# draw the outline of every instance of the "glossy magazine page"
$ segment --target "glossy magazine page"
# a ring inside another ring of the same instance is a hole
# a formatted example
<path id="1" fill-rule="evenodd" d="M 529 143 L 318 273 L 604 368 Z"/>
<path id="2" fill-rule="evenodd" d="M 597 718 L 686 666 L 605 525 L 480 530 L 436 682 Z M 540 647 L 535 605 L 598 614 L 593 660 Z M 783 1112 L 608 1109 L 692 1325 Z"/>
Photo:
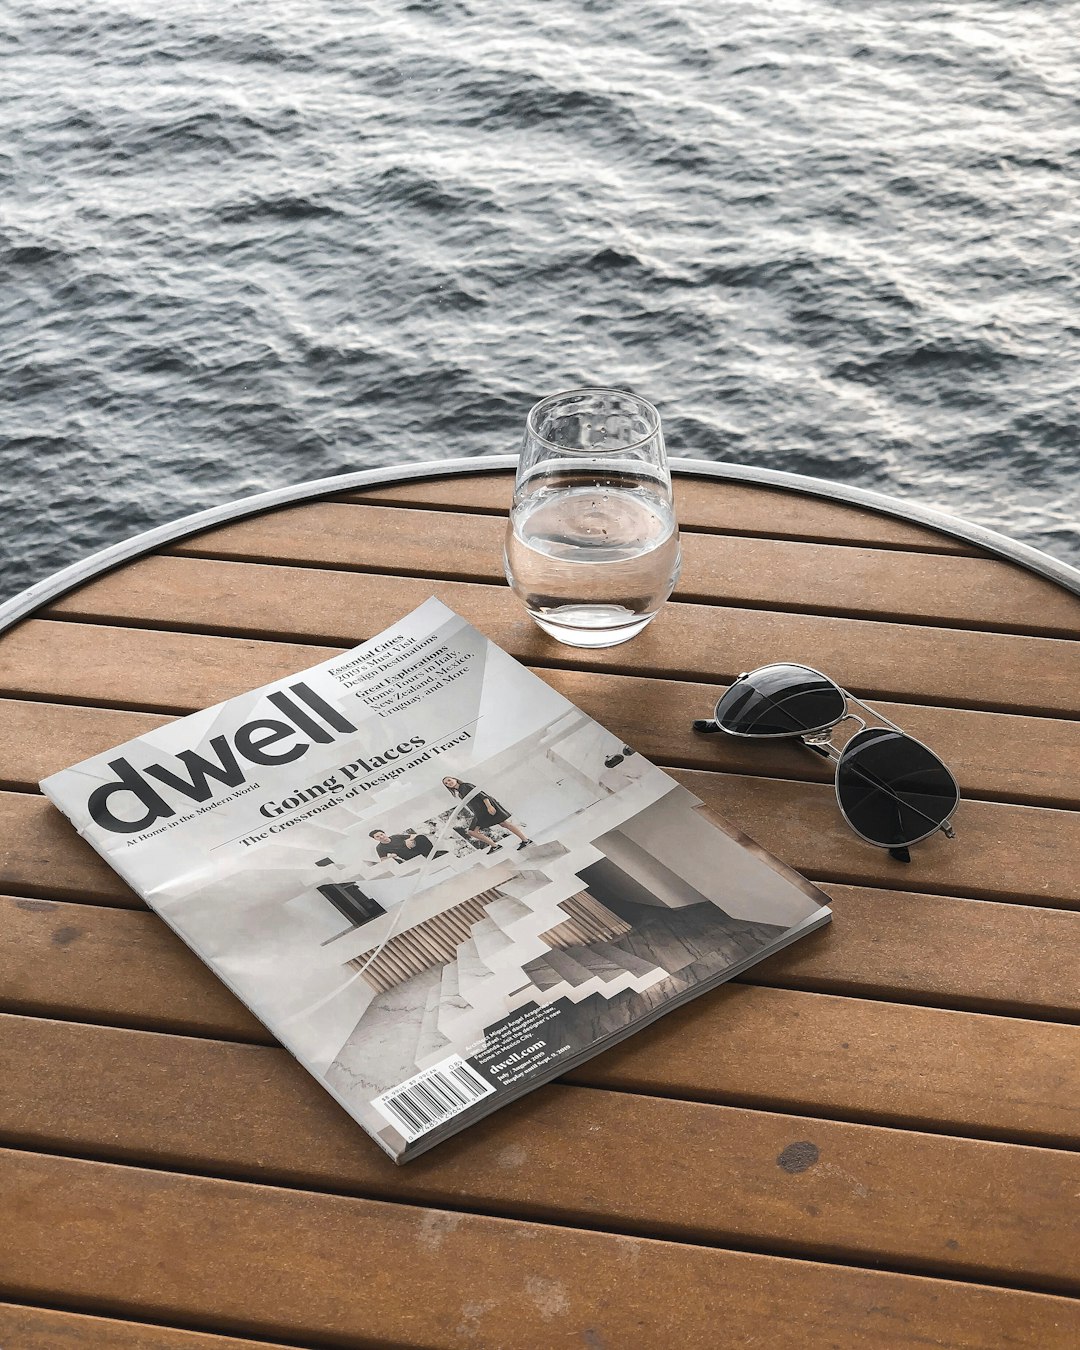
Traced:
<path id="1" fill-rule="evenodd" d="M 828 920 L 822 894 L 704 810 L 697 798 L 563 698 L 434 598 L 385 633 L 314 668 L 177 721 L 43 781 L 42 789 L 91 843 L 395 1159 L 401 1162 Z"/>

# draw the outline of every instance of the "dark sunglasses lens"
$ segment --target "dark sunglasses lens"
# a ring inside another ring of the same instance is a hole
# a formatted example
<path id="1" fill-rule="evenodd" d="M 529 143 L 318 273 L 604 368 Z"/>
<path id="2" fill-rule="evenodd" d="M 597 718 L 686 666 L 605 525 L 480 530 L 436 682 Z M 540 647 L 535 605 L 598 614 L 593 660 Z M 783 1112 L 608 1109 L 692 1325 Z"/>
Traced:
<path id="1" fill-rule="evenodd" d="M 827 727 L 841 718 L 845 712 L 846 701 L 842 692 L 832 681 L 802 666 L 787 664 L 774 664 L 757 669 L 733 684 L 716 705 L 715 719 L 724 730 L 740 735 L 794 735 Z"/>
<path id="2" fill-rule="evenodd" d="M 885 847 L 905 845 L 925 837 L 949 818 L 959 801 L 956 783 L 942 761 L 924 746 L 904 734 L 886 729 L 866 729 L 853 736 L 845 747 L 837 767 L 836 790 L 842 810 L 854 828 L 865 837 Z"/>

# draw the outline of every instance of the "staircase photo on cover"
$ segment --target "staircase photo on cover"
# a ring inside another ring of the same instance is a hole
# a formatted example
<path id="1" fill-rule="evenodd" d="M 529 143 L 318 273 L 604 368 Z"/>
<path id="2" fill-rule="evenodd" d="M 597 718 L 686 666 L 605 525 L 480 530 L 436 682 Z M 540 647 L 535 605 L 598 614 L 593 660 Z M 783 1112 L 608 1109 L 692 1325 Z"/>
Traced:
<path id="1" fill-rule="evenodd" d="M 332 1064 L 327 1080 L 340 1089 L 393 1085 L 443 1060 L 450 1053 L 469 1054 L 505 1019 L 526 1008 L 559 1006 L 559 1037 L 569 1054 L 624 1030 L 662 1004 L 741 966 L 780 941 L 803 901 L 766 861 L 731 840 L 730 866 L 722 872 L 731 898 L 720 904 L 706 865 L 710 857 L 715 878 L 717 827 L 687 790 L 675 786 L 594 839 L 567 837 L 569 847 L 537 846 L 547 857 L 498 864 L 498 884 L 485 885 L 492 873 L 479 858 L 471 872 L 454 878 L 457 891 L 469 885 L 476 893 L 380 941 L 376 932 L 365 938 L 365 949 L 346 962 L 374 992 L 370 1005 Z M 754 905 L 753 917 L 734 911 Z M 710 851 L 696 846 L 708 838 Z"/>

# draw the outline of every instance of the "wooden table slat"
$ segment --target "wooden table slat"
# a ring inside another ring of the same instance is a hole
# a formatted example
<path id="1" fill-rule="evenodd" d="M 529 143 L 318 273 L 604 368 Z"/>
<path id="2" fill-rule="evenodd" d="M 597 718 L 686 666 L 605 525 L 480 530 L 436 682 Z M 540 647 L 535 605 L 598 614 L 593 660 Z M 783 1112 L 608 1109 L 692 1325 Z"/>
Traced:
<path id="1" fill-rule="evenodd" d="M 574 1087 L 547 1087 L 490 1118 L 409 1168 L 388 1169 L 372 1149 L 358 1149 L 354 1123 L 283 1050 L 48 1021 L 0 1017 L 6 1092 L 0 1096 L 0 1136 L 8 1145 L 379 1198 L 760 1250 L 982 1280 L 1064 1292 L 1080 1289 L 1071 1216 L 1057 1203 L 1059 1195 L 1080 1189 L 1080 1155 Z M 611 1140 L 618 1135 L 635 1143 L 618 1168 L 609 1167 Z M 41 1074 L 43 1063 L 64 1063 L 64 1075 Z"/>
<path id="2" fill-rule="evenodd" d="M 690 730 L 693 718 L 710 714 L 722 686 L 536 667 L 534 673 L 647 757 L 660 764 L 831 783 L 835 769 L 794 743 L 748 742 L 725 737 L 703 737 Z M 979 712 L 877 701 L 874 708 L 934 749 L 952 769 L 964 795 L 1029 805 L 1080 807 L 1080 721 Z M 30 700 L 0 699 L 0 786 L 33 790 L 42 778 L 167 723 L 168 715 Z M 132 701 L 141 704 L 161 691 L 152 664 L 131 675 L 130 686 Z M 224 693 L 217 678 L 208 679 L 205 692 L 177 712 L 192 711 L 211 704 Z M 249 676 L 250 650 L 237 646 L 234 692 L 240 692 Z M 215 666 L 213 677 L 225 673 Z"/>
<path id="3" fill-rule="evenodd" d="M 979 550 L 945 534 L 884 514 L 786 490 L 734 482 L 718 482 L 677 474 L 673 476 L 677 516 L 683 528 L 747 535 L 940 553 L 977 554 Z M 382 485 L 342 495 L 341 500 L 424 509 L 437 509 L 460 514 L 472 512 L 507 513 L 512 497 L 512 474 L 503 472 Z"/>
<path id="4" fill-rule="evenodd" d="M 321 662 L 344 650 L 341 646 L 291 643 L 30 619 L 0 640 L 0 696 L 19 697 L 172 713 L 211 705 Z"/>
<path id="5" fill-rule="evenodd" d="M 1080 598 L 1018 566 L 1004 561 L 793 542 L 788 540 L 733 538 L 684 532 L 683 569 L 676 600 L 861 617 L 1076 638 L 1080 633 Z M 501 517 L 322 502 L 274 511 L 207 531 L 175 545 L 169 552 L 181 556 L 368 570 L 393 574 L 428 576 L 437 557 L 442 575 L 450 580 L 504 583 L 502 554 L 505 523 Z"/>
<path id="6" fill-rule="evenodd" d="M 719 989 L 643 1031 L 624 1044 L 574 1071 L 574 1081 L 674 1097 L 722 1102 L 994 1138 L 1072 1147 L 1080 1138 L 1080 1120 L 1074 1106 L 1080 1098 L 1080 1028 L 1069 1025 L 741 983 Z M 102 995 L 88 988 L 83 1006 L 103 999 L 107 1011 L 118 1004 L 137 1020 L 151 1016 L 171 986 L 167 965 L 162 976 L 142 971 L 136 989 L 120 1000 L 105 979 Z M 228 1031 L 255 1040 L 260 1034 L 218 999 L 211 1002 L 200 1029 Z M 82 931 L 77 922 L 50 930 L 59 949 L 77 952 Z M 30 953 L 30 971 L 40 964 Z"/>
<path id="7" fill-rule="evenodd" d="M 1080 944 L 1080 913 L 829 884 L 836 920 L 830 927 L 758 965 L 739 978 L 742 983 L 1073 1022 L 1080 1019 L 1080 968 L 1074 956 Z M 0 1010 L 267 1043 L 270 1034 L 157 917 L 145 912 L 33 898 L 0 896 Z"/>
<path id="8" fill-rule="evenodd" d="M 902 863 L 853 836 L 837 810 L 833 789 L 827 785 L 676 769 L 671 775 L 776 856 L 814 878 L 888 889 L 899 889 L 1062 908 L 1080 907 L 1080 874 L 1074 863 L 1080 849 L 1080 813 L 976 801 L 963 802 L 956 818 L 958 841 L 935 836 L 912 849 L 910 864 Z M 131 891 L 49 803 L 32 794 L 0 792 L 0 832 L 7 830 L 10 843 L 0 861 L 0 890 L 49 898 L 87 899 L 131 906 L 136 903 Z"/>
<path id="9" fill-rule="evenodd" d="M 765 849 L 815 879 L 1052 906 L 1075 907 L 1080 901 L 1080 871 L 1075 864 L 1080 852 L 1080 813 L 974 801 L 963 802 L 954 820 L 958 838 L 952 841 L 938 834 L 911 848 L 911 863 L 898 863 L 884 850 L 862 843 L 851 833 L 838 810 L 832 786 L 675 769 L 673 776 Z"/>
<path id="10" fill-rule="evenodd" d="M 911 1344 L 912 1329 L 932 1326 L 937 1346 L 968 1350 L 1002 1350 L 1003 1344 L 1065 1350 L 1080 1334 L 1080 1303 L 1055 1296 L 569 1228 L 11 1151 L 0 1157 L 0 1175 L 15 1218 L 0 1269 L 0 1287 L 11 1297 L 71 1302 L 112 1312 L 213 1326 L 216 1330 L 356 1345 L 359 1339 L 426 1348 L 454 1341 L 530 1350 L 540 1343 L 621 1346 L 664 1344 L 714 1350 L 719 1325 L 732 1345 L 750 1344 L 766 1330 L 775 1350 L 810 1350 L 841 1344 L 854 1350 L 886 1350 Z"/>
<path id="11" fill-rule="evenodd" d="M 45 613 L 99 623 L 114 623 L 347 646 L 378 632 L 434 593 L 516 657 L 531 663 L 670 677 L 728 681 L 742 670 L 774 660 L 799 660 L 823 670 L 854 692 L 895 699 L 1020 712 L 1075 713 L 1080 707 L 1080 642 L 819 616 L 671 602 L 631 646 L 575 653 L 539 632 L 506 587 L 156 555 L 115 571 L 51 606 Z M 0 692 L 26 692 L 39 686 L 21 684 L 10 666 L 20 647 L 17 632 L 0 649 Z M 45 669 L 37 663 L 21 676 L 41 682 Z"/>
<path id="12" fill-rule="evenodd" d="M 731 983 L 705 996 L 695 1016 L 688 1005 L 567 1075 L 567 1081 L 593 1086 L 856 1121 L 1058 1147 L 1075 1147 L 1080 1134 L 1080 1032 L 1073 1026 Z"/>
<path id="13" fill-rule="evenodd" d="M 275 1043 L 271 1033 L 154 913 L 22 897 L 0 896 L 0 1011 L 20 1013 L 270 1044 Z"/>
<path id="14" fill-rule="evenodd" d="M 288 1350 L 282 1342 L 257 1341 L 103 1317 L 0 1302 L 0 1345 L 13 1350 L 129 1350 Z"/>

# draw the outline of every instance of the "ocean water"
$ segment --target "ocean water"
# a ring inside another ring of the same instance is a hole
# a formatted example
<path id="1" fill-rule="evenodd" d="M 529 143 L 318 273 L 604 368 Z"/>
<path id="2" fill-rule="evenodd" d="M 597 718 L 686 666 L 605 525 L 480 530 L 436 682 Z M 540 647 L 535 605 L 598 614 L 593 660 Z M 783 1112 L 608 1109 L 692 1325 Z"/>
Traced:
<path id="1" fill-rule="evenodd" d="M 1080 317 L 1080 3 L 1032 0 L 739 0 L 543 0 L 417 0 L 402 3 L 2 0 L 0 8 L 0 482 L 0 598 L 101 546 L 158 522 L 268 487 L 391 462 L 515 451 L 528 406 L 543 393 L 592 382 L 627 387 L 654 399 L 663 413 L 670 452 L 805 472 L 940 506 L 1079 563 Z"/>

